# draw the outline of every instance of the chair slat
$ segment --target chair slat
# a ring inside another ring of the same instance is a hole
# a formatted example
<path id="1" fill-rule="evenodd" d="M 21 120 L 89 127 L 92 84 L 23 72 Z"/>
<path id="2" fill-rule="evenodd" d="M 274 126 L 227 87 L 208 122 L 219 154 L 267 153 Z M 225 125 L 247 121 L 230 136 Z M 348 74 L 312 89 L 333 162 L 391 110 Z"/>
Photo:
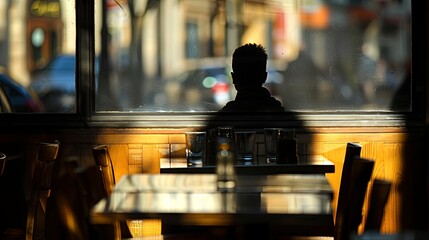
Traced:
<path id="1" fill-rule="evenodd" d="M 380 231 L 383 218 L 384 214 L 385 206 L 387 202 L 390 192 L 391 186 L 391 182 L 389 181 L 378 179 L 374 179 L 371 190 L 370 195 L 370 199 L 368 213 L 365 225 L 364 231 L 374 231 L 378 232 Z"/>

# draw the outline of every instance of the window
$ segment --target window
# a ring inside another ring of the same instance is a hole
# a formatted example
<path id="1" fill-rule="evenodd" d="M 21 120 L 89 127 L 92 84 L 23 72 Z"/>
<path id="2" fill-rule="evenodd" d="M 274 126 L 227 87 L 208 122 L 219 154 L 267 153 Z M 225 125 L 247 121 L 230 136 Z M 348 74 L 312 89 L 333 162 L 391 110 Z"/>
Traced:
<path id="1" fill-rule="evenodd" d="M 350 112 L 361 119 L 363 112 L 372 118 L 384 114 L 381 119 L 396 119 L 395 113 L 411 113 L 415 110 L 413 104 L 420 102 L 419 98 L 425 96 L 422 77 L 411 79 L 411 67 L 413 74 L 425 74 L 423 63 L 412 61 L 412 44 L 414 48 L 413 58 L 423 55 L 415 47 L 426 47 L 425 38 L 412 39 L 411 20 L 424 20 L 424 3 L 408 0 L 290 0 L 99 0 L 80 2 L 64 0 L 28 0 L 18 2 L 0 1 L 0 72 L 26 88 L 34 101 L 30 104 L 33 108 L 12 107 L 14 112 L 51 113 L 67 113 L 89 116 L 89 121 L 105 120 L 121 122 L 124 118 L 142 120 L 156 125 L 170 116 L 185 121 L 192 115 L 198 120 L 205 119 L 235 97 L 236 93 L 230 77 L 231 55 L 235 48 L 247 42 L 255 42 L 264 45 L 269 56 L 267 81 L 265 86 L 288 109 L 318 119 L 338 116 L 344 120 Z M 85 71 L 94 68 L 94 76 Z M 81 4 L 90 11 L 79 9 Z M 93 36 L 82 37 L 89 31 Z"/>
<path id="2" fill-rule="evenodd" d="M 141 1 L 129 0 L 125 1 L 109 1 L 105 10 L 107 35 L 102 35 L 96 42 L 97 57 L 105 50 L 107 58 L 99 61 L 106 61 L 106 68 L 100 70 L 106 73 L 105 78 L 99 78 L 96 111 L 150 112 L 211 112 L 219 110 L 226 102 L 233 99 L 236 93 L 230 78 L 231 54 L 236 47 L 248 42 L 259 43 L 266 47 L 269 57 L 268 78 L 265 85 L 278 100 L 288 109 L 296 111 L 409 111 L 411 107 L 410 87 L 406 92 L 402 92 L 402 85 L 410 85 L 407 79 L 410 73 L 411 51 L 411 1 L 333 1 L 313 0 L 309 1 L 251 0 L 236 1 L 228 0 Z M 99 30 L 103 25 L 102 18 L 97 16 L 96 25 Z M 101 1 L 97 1 L 97 9 L 102 9 Z M 401 100 L 396 105 L 395 96 L 399 96 Z"/>

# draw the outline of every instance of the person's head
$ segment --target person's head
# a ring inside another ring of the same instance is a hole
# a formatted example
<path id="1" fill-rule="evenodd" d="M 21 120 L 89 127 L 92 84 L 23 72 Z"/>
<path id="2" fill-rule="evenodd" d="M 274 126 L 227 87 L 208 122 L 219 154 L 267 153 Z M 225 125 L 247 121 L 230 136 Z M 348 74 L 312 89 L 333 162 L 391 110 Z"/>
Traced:
<path id="1" fill-rule="evenodd" d="M 267 61 L 268 57 L 264 47 L 262 45 L 251 43 L 236 48 L 232 56 L 232 74 L 233 82 L 236 87 L 245 86 L 249 87 L 256 86 L 260 86 L 266 81 L 267 75 L 266 69 Z"/>

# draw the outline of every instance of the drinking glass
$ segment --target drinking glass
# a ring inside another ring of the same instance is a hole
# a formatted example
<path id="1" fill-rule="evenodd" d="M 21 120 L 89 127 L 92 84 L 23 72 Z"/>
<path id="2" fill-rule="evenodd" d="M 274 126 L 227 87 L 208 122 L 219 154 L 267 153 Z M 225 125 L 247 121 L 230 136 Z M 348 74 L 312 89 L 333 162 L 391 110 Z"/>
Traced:
<path id="1" fill-rule="evenodd" d="M 266 163 L 271 164 L 275 164 L 277 160 L 278 156 L 278 145 L 279 139 L 282 133 L 283 128 L 265 128 L 264 131 L 265 147 L 266 159 Z"/>
<path id="2" fill-rule="evenodd" d="M 206 133 L 204 132 L 187 132 L 185 133 L 186 137 L 186 149 L 187 163 L 188 167 L 195 167 L 202 166 L 203 164 L 203 160 L 205 157 L 205 151 Z"/>
<path id="3" fill-rule="evenodd" d="M 215 166 L 216 164 L 217 143 L 218 128 L 212 128 L 207 130 L 206 141 L 206 155 L 203 164 L 205 166 Z"/>
<path id="4" fill-rule="evenodd" d="M 206 150 L 206 155 L 204 163 L 204 166 L 216 166 L 218 157 L 218 154 L 228 154 L 229 156 L 228 158 L 233 160 L 235 164 L 234 150 L 235 152 L 235 144 L 234 127 L 225 127 L 221 126 L 223 127 L 218 127 L 212 128 L 207 131 Z"/>
<path id="5" fill-rule="evenodd" d="M 278 144 L 277 149 L 278 149 L 276 163 L 279 164 L 297 164 L 298 162 L 297 151 L 297 145 L 295 133 L 295 129 L 293 128 L 285 128 L 280 131 L 280 132 L 278 136 L 277 143 Z"/>
<path id="6" fill-rule="evenodd" d="M 238 165 L 255 165 L 254 150 L 256 134 L 256 131 L 237 131 L 236 130 L 235 135 L 236 160 Z"/>

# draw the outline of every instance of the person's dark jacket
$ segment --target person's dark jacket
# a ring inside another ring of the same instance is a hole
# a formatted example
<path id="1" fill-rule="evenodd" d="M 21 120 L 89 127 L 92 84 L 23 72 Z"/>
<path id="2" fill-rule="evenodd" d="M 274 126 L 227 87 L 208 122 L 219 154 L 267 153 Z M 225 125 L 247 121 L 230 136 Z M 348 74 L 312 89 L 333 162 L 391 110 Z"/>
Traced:
<path id="1" fill-rule="evenodd" d="M 235 100 L 228 102 L 219 112 L 283 112 L 286 110 L 282 106 L 281 102 L 271 96 L 270 92 L 266 88 L 262 87 L 257 88 L 243 89 L 239 91 L 236 96 Z"/>

